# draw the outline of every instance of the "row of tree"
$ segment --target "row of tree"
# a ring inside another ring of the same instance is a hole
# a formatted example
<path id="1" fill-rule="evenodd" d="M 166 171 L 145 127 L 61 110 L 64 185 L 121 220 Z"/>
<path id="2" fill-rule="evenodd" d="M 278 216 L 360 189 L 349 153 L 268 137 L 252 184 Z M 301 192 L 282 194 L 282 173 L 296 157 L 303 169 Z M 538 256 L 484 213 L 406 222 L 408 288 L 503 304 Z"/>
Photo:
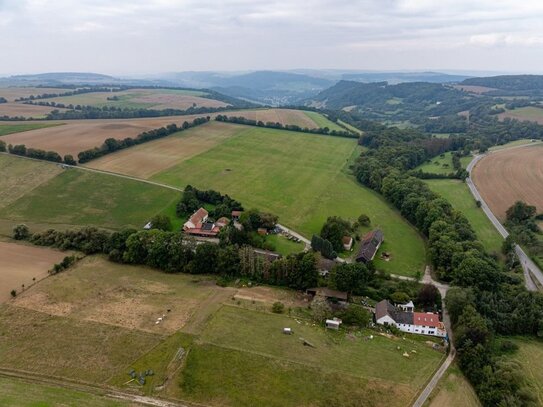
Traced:
<path id="1" fill-rule="evenodd" d="M 186 121 L 180 126 L 173 124 L 141 133 L 134 138 L 128 137 L 122 140 L 118 140 L 111 138 L 106 139 L 102 145 L 102 146 L 80 152 L 78 156 L 79 163 L 85 163 L 89 161 L 120 150 L 150 141 L 165 137 L 174 133 L 182 131 L 208 122 L 211 119 L 208 117 L 195 118 L 191 123 Z"/>
<path id="2" fill-rule="evenodd" d="M 327 127 L 321 128 L 313 128 L 303 127 L 292 124 L 284 124 L 277 122 L 266 122 L 249 119 L 239 116 L 241 117 L 222 115 L 217 115 L 214 119 L 218 121 L 239 124 L 261 127 L 268 128 L 279 129 L 315 134 L 319 134 L 342 137 L 353 138 L 358 138 L 358 135 L 346 130 L 345 131 L 331 130 Z"/>
<path id="3" fill-rule="evenodd" d="M 205 206 L 206 204 L 213 205 L 213 209 L 210 211 L 209 215 L 213 218 L 217 219 L 224 216 L 229 217 L 231 216 L 231 212 L 235 210 L 239 211 L 243 211 L 243 207 L 241 203 L 233 199 L 229 195 L 224 195 L 217 191 L 213 190 L 200 190 L 190 185 L 187 185 L 179 202 L 176 207 L 176 212 L 178 216 L 186 216 L 191 214 L 201 207 Z"/>
<path id="4" fill-rule="evenodd" d="M 42 99 L 61 97 L 71 96 L 95 92 L 117 92 L 128 89 L 127 87 L 121 87 L 123 86 L 115 87 L 98 87 L 94 86 L 92 87 L 84 87 L 75 89 L 70 91 L 55 93 L 46 93 L 35 95 L 31 95 L 27 97 L 21 97 L 15 100 L 18 101 L 32 101 Z"/>
<path id="5" fill-rule="evenodd" d="M 65 155 L 63 159 L 57 152 L 51 151 L 47 151 L 39 149 L 32 148 L 28 148 L 24 145 L 13 145 L 9 144 L 6 148 L 6 143 L 0 140 L 0 152 L 8 152 L 15 155 L 54 162 L 59 163 L 63 163 L 70 165 L 76 165 L 76 161 L 74 160 L 73 156 L 69 155 Z"/>

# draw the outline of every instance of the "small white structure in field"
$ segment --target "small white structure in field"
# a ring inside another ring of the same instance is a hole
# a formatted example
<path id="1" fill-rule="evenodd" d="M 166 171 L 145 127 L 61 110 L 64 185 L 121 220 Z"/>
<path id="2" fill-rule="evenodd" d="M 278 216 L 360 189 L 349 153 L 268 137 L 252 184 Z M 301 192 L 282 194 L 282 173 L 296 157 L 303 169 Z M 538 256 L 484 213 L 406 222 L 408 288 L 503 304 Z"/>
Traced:
<path id="1" fill-rule="evenodd" d="M 338 330 L 342 322 L 341 319 L 335 318 L 331 319 L 327 319 L 325 322 L 326 328 L 336 330 Z"/>
<path id="2" fill-rule="evenodd" d="M 283 332 L 284 334 L 289 335 L 293 334 L 292 329 L 287 327 L 285 327 L 284 329 L 283 327 Z"/>
<path id="3" fill-rule="evenodd" d="M 153 223 L 149 222 L 142 228 L 145 230 L 150 230 L 152 228 L 152 224 Z"/>

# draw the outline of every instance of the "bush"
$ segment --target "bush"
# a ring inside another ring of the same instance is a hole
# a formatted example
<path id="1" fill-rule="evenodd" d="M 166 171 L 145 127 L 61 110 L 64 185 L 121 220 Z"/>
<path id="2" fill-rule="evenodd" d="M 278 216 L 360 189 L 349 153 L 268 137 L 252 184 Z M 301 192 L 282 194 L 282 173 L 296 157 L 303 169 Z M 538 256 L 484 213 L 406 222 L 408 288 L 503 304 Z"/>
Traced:
<path id="1" fill-rule="evenodd" d="M 12 291 L 11 289 L 11 295 L 14 299 L 17 295 L 17 292 L 14 288 Z"/>
<path id="2" fill-rule="evenodd" d="M 14 227 L 13 232 L 13 238 L 16 240 L 25 240 L 29 238 L 30 236 L 30 231 L 28 227 L 24 224 L 19 224 Z"/>
<path id="3" fill-rule="evenodd" d="M 282 314 L 284 311 L 285 307 L 283 303 L 279 302 L 275 302 L 272 307 L 272 312 L 278 314 Z"/>

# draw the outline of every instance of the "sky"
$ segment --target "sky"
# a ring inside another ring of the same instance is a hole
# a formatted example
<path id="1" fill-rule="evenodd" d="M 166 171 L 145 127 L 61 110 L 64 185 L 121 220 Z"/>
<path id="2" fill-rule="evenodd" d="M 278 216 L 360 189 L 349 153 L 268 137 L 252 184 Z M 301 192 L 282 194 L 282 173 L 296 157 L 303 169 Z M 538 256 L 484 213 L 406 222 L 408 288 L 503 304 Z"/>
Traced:
<path id="1" fill-rule="evenodd" d="M 188 71 L 241 71 L 263 69 L 287 70 L 297 68 L 379 70 L 452 70 L 543 73 L 543 0 L 232 0 L 0 0 L 0 74 L 19 74 L 62 71 L 95 72 L 116 75 L 125 75 Z"/>

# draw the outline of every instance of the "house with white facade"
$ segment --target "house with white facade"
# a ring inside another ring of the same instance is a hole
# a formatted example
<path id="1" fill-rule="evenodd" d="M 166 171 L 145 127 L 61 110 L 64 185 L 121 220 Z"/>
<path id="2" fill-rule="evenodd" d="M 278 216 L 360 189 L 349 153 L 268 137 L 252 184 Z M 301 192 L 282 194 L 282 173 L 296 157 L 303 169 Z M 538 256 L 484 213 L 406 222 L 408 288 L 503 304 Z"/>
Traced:
<path id="1" fill-rule="evenodd" d="M 447 333 L 444 325 L 439 318 L 439 314 L 429 312 L 425 313 L 421 312 L 414 312 L 414 307 L 412 302 L 398 306 L 395 306 L 387 300 L 383 300 L 376 305 L 375 310 L 375 319 L 377 324 L 388 326 L 394 326 L 403 332 L 441 337 L 446 337 Z"/>

